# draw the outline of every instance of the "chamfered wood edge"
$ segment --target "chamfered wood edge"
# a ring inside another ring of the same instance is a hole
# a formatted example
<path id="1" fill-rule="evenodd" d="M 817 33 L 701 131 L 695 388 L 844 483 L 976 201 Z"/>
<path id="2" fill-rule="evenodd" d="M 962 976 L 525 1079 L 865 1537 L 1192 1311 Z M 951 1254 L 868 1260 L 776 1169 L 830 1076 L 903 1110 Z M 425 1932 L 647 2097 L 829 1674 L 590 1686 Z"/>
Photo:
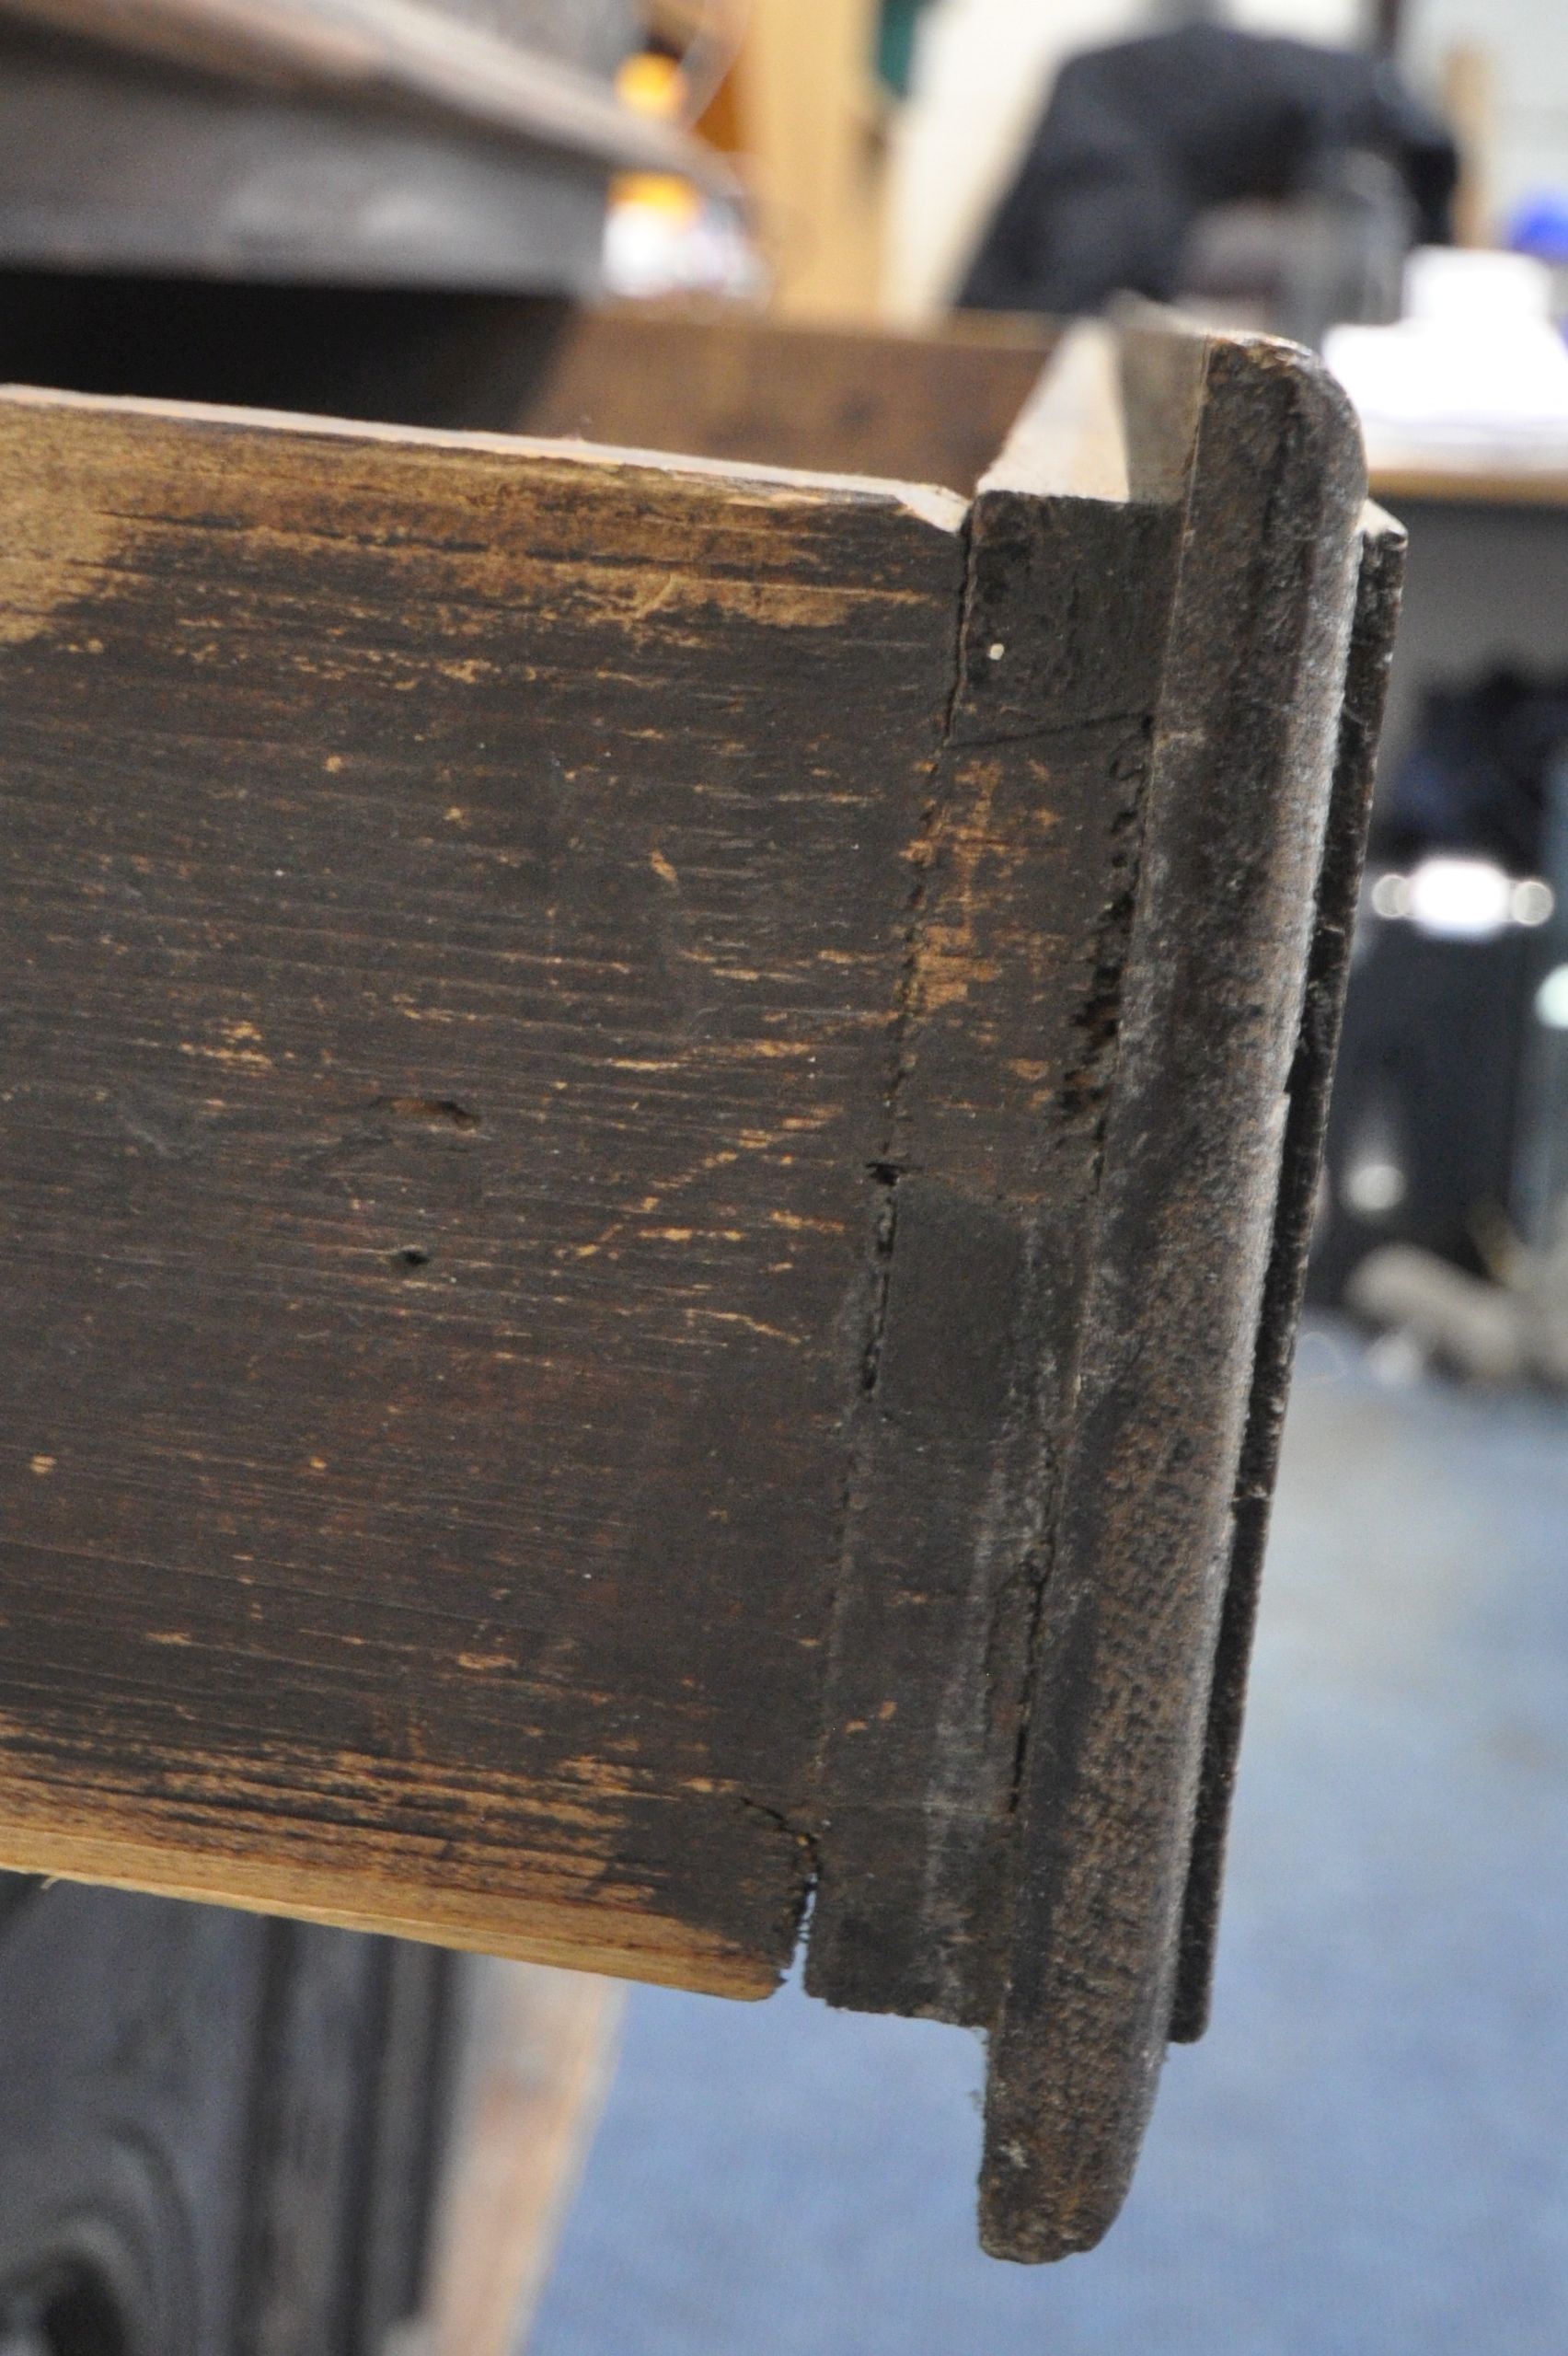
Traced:
<path id="1" fill-rule="evenodd" d="M 824 503 L 846 501 L 900 511 L 937 531 L 955 536 L 964 529 L 969 502 L 942 486 L 612 446 L 571 437 L 548 438 L 480 431 L 398 425 L 227 405 L 168 400 L 129 395 L 100 395 L 14 384 L 0 384 L 0 407 L 32 408 L 159 420 L 192 428 L 239 428 L 309 439 L 379 445 L 417 453 L 481 454 L 527 463 L 646 476 L 654 482 L 728 485 L 737 495 Z"/>
<path id="2" fill-rule="evenodd" d="M 1193 322 L 1147 304 L 1125 305 L 1113 318 L 1076 321 L 1054 347 L 997 458 L 983 478 L 977 491 L 1043 498 L 1078 498 L 1167 506 L 1182 500 L 1192 463 L 1212 337 Z M 1252 339 L 1264 349 L 1273 340 Z"/>
<path id="3" fill-rule="evenodd" d="M 1129 497 L 1132 468 L 1121 380 L 1123 338 L 1104 320 L 1085 319 L 1071 326 L 1045 361 L 1032 394 L 1017 417 L 1001 452 L 978 484 L 979 494 L 1013 492 L 1020 495 L 1084 497 L 1122 503 Z"/>
<path id="4" fill-rule="evenodd" d="M 448 1948 L 751 2001 L 775 1993 L 780 1976 L 772 1963 L 674 1919 L 545 1900 L 499 1900 L 444 1890 L 421 1892 L 421 1912 L 412 1914 L 394 1878 L 292 1862 L 281 1867 L 263 1859 L 174 1849 L 152 1831 L 139 1840 L 118 1831 L 110 1840 L 87 1824 L 74 1829 L 52 1820 L 39 1831 L 10 1821 L 0 1828 L 0 1871 L 138 1892 L 407 1939 Z"/>
<path id="5" fill-rule="evenodd" d="M 991 2045 L 981 2237 L 992 2254 L 1033 2262 L 1092 2246 L 1120 2210 L 1147 2119 L 1167 2034 L 1230 1507 L 1278 1182 L 1286 1080 L 1297 1034 L 1349 634 L 1355 525 L 1366 487 L 1359 434 L 1344 397 L 1309 356 L 1268 340 L 1208 338 L 1204 344 L 1202 405 L 1193 454 L 1098 1208 L 1075 1416 L 1044 1595 L 1020 1780 L 1020 1857 L 1009 1982 Z"/>
<path id="6" fill-rule="evenodd" d="M 1170 2030 L 1173 2041 L 1193 2041 L 1205 2032 L 1209 2014 L 1228 1818 L 1242 1729 L 1248 1671 L 1340 1032 L 1374 780 L 1376 749 L 1386 697 L 1407 540 L 1400 525 L 1370 503 L 1363 514 L 1355 618 L 1299 1037 L 1292 1069 L 1280 1185 L 1248 1416 L 1233 1506 L 1234 1532 L 1219 1631 Z"/>

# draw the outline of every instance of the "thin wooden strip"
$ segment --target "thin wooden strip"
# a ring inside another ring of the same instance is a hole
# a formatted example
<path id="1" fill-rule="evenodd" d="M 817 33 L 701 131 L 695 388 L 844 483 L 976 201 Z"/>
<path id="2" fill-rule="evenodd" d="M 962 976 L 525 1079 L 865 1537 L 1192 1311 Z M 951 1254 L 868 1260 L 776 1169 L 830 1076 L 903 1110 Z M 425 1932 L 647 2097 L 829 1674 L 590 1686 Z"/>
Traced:
<path id="1" fill-rule="evenodd" d="M 1070 496 L 1122 502 L 1130 496 L 1131 481 L 1126 426 L 1123 410 L 1121 339 L 1113 328 L 1100 320 L 1084 320 L 1070 327 L 1043 370 L 1034 392 L 1019 415 L 983 487 L 995 490 L 1033 488 L 1041 496 Z"/>
<path id="2" fill-rule="evenodd" d="M 1249 1669 L 1271 1507 L 1275 1484 L 1346 984 L 1374 779 L 1374 757 L 1386 695 L 1405 550 L 1404 532 L 1379 511 L 1368 508 L 1363 524 L 1356 604 L 1300 1035 L 1291 1073 L 1279 1198 L 1234 1506 L 1234 1531 L 1218 1639 L 1170 2033 L 1176 2042 L 1201 2037 L 1208 2019 L 1230 1802 L 1240 1744 Z"/>
<path id="3" fill-rule="evenodd" d="M 1366 481 L 1354 420 L 1330 379 L 1286 346 L 1210 343 L 1121 1013 L 1072 1434 L 1043 1610 L 1020 1782 L 1021 1854 L 1008 1991 L 992 2042 L 981 2234 L 994 2254 L 1038 2260 L 1093 2246 L 1121 2206 L 1151 2102 L 1166 2040 L 1235 1477 L 1278 1181 L 1286 1088 L 1296 1039 L 1349 633 L 1357 516 Z"/>

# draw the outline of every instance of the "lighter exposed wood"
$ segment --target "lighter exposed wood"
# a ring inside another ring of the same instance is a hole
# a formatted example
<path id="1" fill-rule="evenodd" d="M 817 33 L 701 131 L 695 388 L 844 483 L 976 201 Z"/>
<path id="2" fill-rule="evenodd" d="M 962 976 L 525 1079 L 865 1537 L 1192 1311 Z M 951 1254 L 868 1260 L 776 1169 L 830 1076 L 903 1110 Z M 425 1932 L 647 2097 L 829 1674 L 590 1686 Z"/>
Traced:
<path id="1" fill-rule="evenodd" d="M 477 1966 L 479 2050 L 467 2100 L 462 2106 L 437 2235 L 430 2317 L 419 2347 L 430 2356 L 519 2356 L 612 2074 L 624 1992 L 603 1980 L 519 1965 Z"/>
<path id="2" fill-rule="evenodd" d="M 1051 356 L 1035 393 L 1020 415 L 995 466 L 982 482 L 982 490 L 1013 490 L 1121 502 L 1129 496 L 1129 462 L 1121 393 L 1119 342 L 1111 328 L 1097 320 L 1076 324 Z"/>
<path id="3" fill-rule="evenodd" d="M 34 1823 L 8 1767 L 0 1794 L 0 1869 L 177 1899 L 221 1903 L 241 1911 L 428 1942 L 454 1949 L 753 2001 L 774 1993 L 778 1976 L 718 1940 L 706 1942 L 690 1926 L 631 1910 L 617 1911 L 603 1894 L 573 1905 L 547 1898 L 528 1901 L 432 1888 L 412 1891 L 405 1846 L 395 1841 L 381 1845 L 380 1867 L 349 1871 L 294 1856 L 282 1863 L 236 1848 L 197 1849 L 185 1827 L 161 1827 L 152 1809 L 136 1826 L 87 1813 L 75 1819 L 52 1797 Z M 356 1835 L 356 1846 L 372 1853 L 379 1845 Z"/>
<path id="4" fill-rule="evenodd" d="M 432 108 L 490 131 L 591 155 L 615 166 L 679 173 L 719 190 L 733 187 L 729 168 L 711 150 L 664 125 L 634 114 L 591 75 L 460 22 L 413 0 L 4 0 L 9 13 L 168 61 L 271 86 L 321 90 L 354 102 L 391 97 Z"/>
<path id="5" fill-rule="evenodd" d="M 847 498 L 901 509 L 940 531 L 955 536 L 962 530 L 968 506 L 960 495 L 937 485 L 704 457 L 682 453 L 622 448 L 569 437 L 546 438 L 481 432 L 398 426 L 215 404 L 164 401 L 133 396 L 102 396 L 0 384 L 0 413 L 6 406 L 166 420 L 172 423 L 229 425 L 311 438 L 325 436 L 362 444 L 381 444 L 409 452 L 447 450 L 595 468 L 603 479 L 625 472 L 703 479 L 730 487 L 736 494 L 774 490 L 824 504 Z M 20 550 L 25 560 L 33 554 L 30 538 Z"/>

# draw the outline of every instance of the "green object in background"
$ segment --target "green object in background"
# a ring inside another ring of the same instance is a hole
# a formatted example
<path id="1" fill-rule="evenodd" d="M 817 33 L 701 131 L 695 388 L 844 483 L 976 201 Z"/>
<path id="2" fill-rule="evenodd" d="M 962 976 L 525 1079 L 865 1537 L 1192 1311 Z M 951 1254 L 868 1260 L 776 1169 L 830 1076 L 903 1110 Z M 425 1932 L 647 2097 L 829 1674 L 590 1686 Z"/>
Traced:
<path id="1" fill-rule="evenodd" d="M 910 94 L 918 19 L 928 0 L 882 0 L 877 54 L 878 77 L 894 96 L 903 99 Z"/>

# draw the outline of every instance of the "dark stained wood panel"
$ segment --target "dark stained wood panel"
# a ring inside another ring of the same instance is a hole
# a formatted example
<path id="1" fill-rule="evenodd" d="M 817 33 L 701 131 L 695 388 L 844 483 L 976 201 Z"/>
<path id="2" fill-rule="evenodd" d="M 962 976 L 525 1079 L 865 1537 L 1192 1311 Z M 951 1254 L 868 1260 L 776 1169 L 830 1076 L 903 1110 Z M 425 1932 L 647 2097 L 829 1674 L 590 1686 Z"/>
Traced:
<path id="1" fill-rule="evenodd" d="M 1237 1770 L 1250 1661 L 1300 1309 L 1359 895 L 1375 770 L 1404 569 L 1405 531 L 1371 504 L 1364 515 L 1354 622 L 1300 1032 L 1289 1083 L 1287 1127 L 1260 1335 L 1233 1506 L 1233 1539 L 1219 1627 L 1171 2022 L 1172 2039 L 1191 2042 L 1203 2035 L 1209 2014 L 1230 1796 Z"/>
<path id="2" fill-rule="evenodd" d="M 752 463 L 854 471 L 939 483 L 968 496 L 994 460 L 1039 378 L 1058 330 L 1047 321 L 965 316 L 948 324 L 940 337 L 845 328 L 803 329 L 732 309 L 625 304 L 575 311 L 554 341 L 515 412 L 519 431 Z"/>
<path id="3" fill-rule="evenodd" d="M 759 1992 L 788 1955 L 809 1871 L 797 1812 L 814 1741 L 843 1486 L 839 1427 L 854 1381 L 913 841 L 949 693 L 960 557 L 957 503 L 464 444 L 17 396 L 0 407 L 0 663 L 7 878 L 5 1377 L 7 1475 L 0 1852 L 101 1873 Z"/>
<path id="4" fill-rule="evenodd" d="M 1364 473 L 1354 423 L 1315 364 L 1266 340 L 1216 339 L 1144 319 L 1076 330 L 966 504 L 950 492 L 579 445 L 14 393 L 0 399 L 0 1860 L 733 1992 L 765 1993 L 809 1903 L 808 1984 L 831 2001 L 961 2020 L 991 2035 L 982 2220 L 986 2246 L 1022 2259 L 1083 2247 L 1120 2204 L 1168 2036 L 1197 2025 L 1216 1906 L 1249 1626 L 1343 961 L 1343 933 L 1391 617 L 1393 544 L 1358 533 Z M 656 356 L 617 409 L 675 437 L 683 336 L 695 446 L 854 447 L 864 346 L 658 318 L 590 322 L 557 348 L 590 385 L 589 353 Z M 907 447 L 940 448 L 928 353 Z M 790 443 L 789 373 L 823 364 Z"/>
<path id="5" fill-rule="evenodd" d="M 1176 542 L 1174 511 L 1036 495 L 998 482 L 977 502 L 959 696 L 925 846 L 886 1169 L 890 1183 L 885 1311 L 875 1380 L 862 1413 L 829 1716 L 829 1784 L 836 1813 L 808 1960 L 811 1986 L 837 2001 L 988 2023 L 1005 1974 L 1020 1748 L 1084 1282 Z"/>
<path id="6" fill-rule="evenodd" d="M 1138 881 L 1125 952 L 1074 1387 L 1019 1776 L 1019 1856 L 1007 1991 L 993 2025 L 981 2217 L 983 2239 L 997 2254 L 1051 2258 L 1095 2245 L 1121 2207 L 1154 2096 L 1177 1990 L 1182 1923 L 1239 1458 L 1276 1214 L 1291 1072 L 1307 1010 L 1304 994 L 1351 641 L 1366 474 L 1346 396 L 1290 347 L 1216 341 L 1206 348 L 1145 805 Z"/>

